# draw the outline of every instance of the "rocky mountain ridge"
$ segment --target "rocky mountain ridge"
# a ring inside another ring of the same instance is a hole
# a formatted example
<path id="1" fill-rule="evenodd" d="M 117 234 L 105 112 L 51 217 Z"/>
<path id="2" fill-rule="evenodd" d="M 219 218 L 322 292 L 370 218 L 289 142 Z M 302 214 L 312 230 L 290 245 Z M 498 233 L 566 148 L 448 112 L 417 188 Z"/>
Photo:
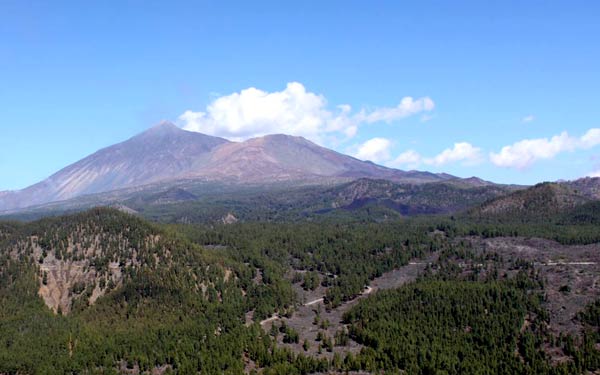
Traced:
<path id="1" fill-rule="evenodd" d="M 43 181 L 19 191 L 0 192 L 0 211 L 23 208 L 93 194 L 185 179 L 237 183 L 266 184 L 276 182 L 369 177 L 389 179 L 397 182 L 416 183 L 441 181 L 454 177 L 448 175 L 414 171 L 407 172 L 381 166 L 354 158 L 317 145 L 303 138 L 279 134 L 250 139 L 243 142 L 232 142 L 225 139 L 183 130 L 169 122 L 164 122 L 123 142 L 103 149 L 59 171 Z"/>

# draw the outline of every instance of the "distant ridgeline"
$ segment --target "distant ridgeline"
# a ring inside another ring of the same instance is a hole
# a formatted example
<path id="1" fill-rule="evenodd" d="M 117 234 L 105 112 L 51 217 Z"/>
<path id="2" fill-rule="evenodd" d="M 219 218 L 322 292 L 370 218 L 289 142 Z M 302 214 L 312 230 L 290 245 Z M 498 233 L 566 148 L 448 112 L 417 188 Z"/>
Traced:
<path id="1" fill-rule="evenodd" d="M 68 201 L 24 210 L 3 216 L 8 219 L 29 220 L 76 211 L 99 205 L 111 205 L 124 211 L 138 214 L 153 221 L 185 223 L 212 223 L 219 222 L 230 214 L 241 221 L 297 221 L 312 220 L 329 221 L 333 220 L 344 221 L 362 220 L 371 221 L 382 221 L 411 216 L 457 213 L 494 198 L 508 194 L 517 187 L 490 184 L 477 187 L 457 180 L 417 184 L 401 184 L 386 180 L 362 178 L 348 182 L 337 182 L 302 185 L 287 183 L 276 183 L 268 185 L 226 185 L 210 183 L 186 182 L 173 187 L 169 185 L 158 185 L 135 191 L 121 191 L 72 199 Z"/>

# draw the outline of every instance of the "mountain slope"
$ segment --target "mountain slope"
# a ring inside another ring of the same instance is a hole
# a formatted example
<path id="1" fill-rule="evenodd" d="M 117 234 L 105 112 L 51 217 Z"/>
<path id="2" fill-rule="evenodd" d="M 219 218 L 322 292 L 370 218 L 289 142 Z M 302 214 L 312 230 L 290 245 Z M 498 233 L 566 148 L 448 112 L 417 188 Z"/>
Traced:
<path id="1" fill-rule="evenodd" d="M 484 203 L 478 207 L 471 210 L 468 215 L 475 218 L 484 219 L 490 219 L 504 221 L 510 221 L 529 222 L 539 220 L 544 220 L 557 217 L 591 201 L 591 198 L 582 194 L 571 187 L 571 183 L 541 183 L 527 189 L 517 191 L 508 195 L 499 197 Z"/>
<path id="2" fill-rule="evenodd" d="M 464 210 L 475 205 L 506 194 L 510 191 L 509 187 L 494 185 L 471 186 L 467 184 L 455 184 L 451 181 L 425 184 L 398 184 L 384 180 L 360 179 L 332 189 L 328 192 L 333 195 L 333 206 L 341 208 L 354 209 L 367 205 L 382 205 L 392 209 L 404 215 L 453 213 Z"/>
<path id="3" fill-rule="evenodd" d="M 594 177 L 596 178 L 588 177 L 583 178 L 572 181 L 561 183 L 562 184 L 569 187 L 579 194 L 590 199 L 596 200 L 600 200 L 600 177 Z"/>
<path id="4" fill-rule="evenodd" d="M 256 301 L 254 289 L 262 286 L 253 284 L 254 270 L 229 258 L 202 248 L 175 234 L 131 216 L 109 209 L 95 209 L 87 212 L 29 223 L 20 227 L 6 240 L 0 240 L 0 374 L 87 373 L 115 374 L 120 373 L 222 373 L 221 369 L 233 368 L 230 373 L 241 373 L 243 368 L 242 358 L 243 340 L 252 333 L 243 326 L 248 300 Z"/>
<path id="5" fill-rule="evenodd" d="M 366 177 L 390 179 L 401 182 L 417 183 L 438 181 L 448 179 L 453 176 L 414 171 L 406 172 L 380 166 L 344 155 L 317 145 L 303 138 L 283 135 L 272 135 L 248 140 L 244 142 L 230 142 L 224 139 L 182 130 L 169 122 L 164 122 L 126 141 L 103 149 L 61 170 L 45 180 L 20 191 L 10 192 L 0 192 L 0 210 L 17 209 L 92 194 L 184 179 L 196 179 L 204 181 L 224 181 L 236 183 L 270 183 L 280 181 L 339 179 Z"/>
<path id="6" fill-rule="evenodd" d="M 247 140 L 241 143 L 230 143 L 215 149 L 207 166 L 200 174 L 205 175 L 220 176 L 224 178 L 234 178 L 253 182 L 269 180 L 290 180 L 309 177 L 369 177 L 395 179 L 407 182 L 429 182 L 442 180 L 446 178 L 435 174 L 424 172 L 406 172 L 380 166 L 370 162 L 362 161 L 317 145 L 301 137 L 276 134 Z"/>
<path id="7" fill-rule="evenodd" d="M 63 200 L 83 195 L 142 185 L 167 179 L 176 178 L 189 171 L 208 157 L 208 153 L 217 146 L 229 142 L 223 139 L 204 135 L 199 133 L 184 132 L 171 123 L 162 123 L 126 141 L 101 150 L 63 169 L 41 182 L 20 191 L 0 195 L 0 209 L 7 209 L 23 207 L 54 201 Z"/>

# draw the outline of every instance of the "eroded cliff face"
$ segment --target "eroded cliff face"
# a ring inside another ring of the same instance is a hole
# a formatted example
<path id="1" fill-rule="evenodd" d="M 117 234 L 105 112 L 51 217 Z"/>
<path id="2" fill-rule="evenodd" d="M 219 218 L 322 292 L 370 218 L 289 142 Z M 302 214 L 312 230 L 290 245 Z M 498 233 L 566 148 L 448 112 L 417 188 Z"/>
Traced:
<path id="1" fill-rule="evenodd" d="M 93 240 L 87 239 L 76 244 L 72 235 L 68 241 L 68 247 L 44 248 L 37 236 L 32 236 L 15 244 L 11 252 L 14 258 L 26 256 L 35 261 L 38 272 L 39 289 L 38 294 L 54 313 L 66 315 L 77 309 L 82 309 L 92 305 L 101 297 L 123 285 L 127 273 L 140 267 L 161 265 L 169 267 L 171 252 L 166 248 L 162 248 L 161 252 L 164 256 L 153 254 L 149 256 L 138 248 L 123 246 L 120 253 L 128 257 L 117 256 L 110 250 L 115 244 L 106 246 L 106 240 L 100 235 L 96 235 Z M 222 297 L 215 290 L 215 282 L 194 276 L 197 283 L 196 290 L 205 298 L 210 298 L 213 294 L 219 301 Z M 220 274 L 218 278 L 225 282 L 234 282 L 237 278 L 232 270 L 224 267 L 207 266 L 203 272 Z M 140 248 L 155 248 L 160 246 L 160 236 L 147 236 Z M 127 239 L 120 238 L 120 244 L 127 244 Z"/>
<path id="2" fill-rule="evenodd" d="M 56 313 L 67 314 L 75 307 L 83 307 L 94 304 L 99 297 L 122 285 L 125 269 L 130 266 L 138 264 L 136 249 L 131 249 L 132 258 L 126 260 L 105 262 L 104 257 L 106 253 L 101 245 L 99 236 L 93 241 L 89 241 L 85 249 L 69 240 L 69 244 L 64 250 L 50 249 L 45 249 L 40 245 L 36 236 L 32 236 L 25 241 L 16 245 L 14 252 L 16 256 L 27 253 L 37 260 L 40 287 L 38 293 L 48 307 Z M 150 243 L 158 241 L 158 237 L 149 239 Z"/>
<path id="3" fill-rule="evenodd" d="M 40 283 L 39 294 L 43 299 L 46 305 L 56 313 L 69 314 L 76 300 L 85 305 L 92 305 L 100 297 L 104 295 L 113 288 L 122 285 L 123 275 L 118 262 L 109 262 L 109 269 L 107 274 L 101 275 L 95 268 L 91 267 L 88 260 L 74 261 L 57 260 L 53 255 L 48 255 L 39 267 L 40 271 Z"/>

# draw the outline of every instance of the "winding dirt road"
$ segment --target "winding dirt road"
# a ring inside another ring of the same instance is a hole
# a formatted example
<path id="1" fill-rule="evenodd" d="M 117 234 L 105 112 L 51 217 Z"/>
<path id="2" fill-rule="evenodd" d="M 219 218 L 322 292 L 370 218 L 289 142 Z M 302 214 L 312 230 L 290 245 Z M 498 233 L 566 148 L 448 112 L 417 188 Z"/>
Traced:
<path id="1" fill-rule="evenodd" d="M 275 320 L 279 319 L 281 317 L 277 314 L 273 314 L 272 316 L 261 321 L 260 324 L 262 326 L 266 324 Z M 313 305 L 324 302 L 324 297 L 322 297 L 317 299 L 307 302 L 302 305 L 304 307 Z M 362 293 L 358 296 L 355 299 L 355 300 L 365 295 L 367 295 L 371 293 L 375 290 L 374 288 L 370 286 L 366 286 Z"/>

